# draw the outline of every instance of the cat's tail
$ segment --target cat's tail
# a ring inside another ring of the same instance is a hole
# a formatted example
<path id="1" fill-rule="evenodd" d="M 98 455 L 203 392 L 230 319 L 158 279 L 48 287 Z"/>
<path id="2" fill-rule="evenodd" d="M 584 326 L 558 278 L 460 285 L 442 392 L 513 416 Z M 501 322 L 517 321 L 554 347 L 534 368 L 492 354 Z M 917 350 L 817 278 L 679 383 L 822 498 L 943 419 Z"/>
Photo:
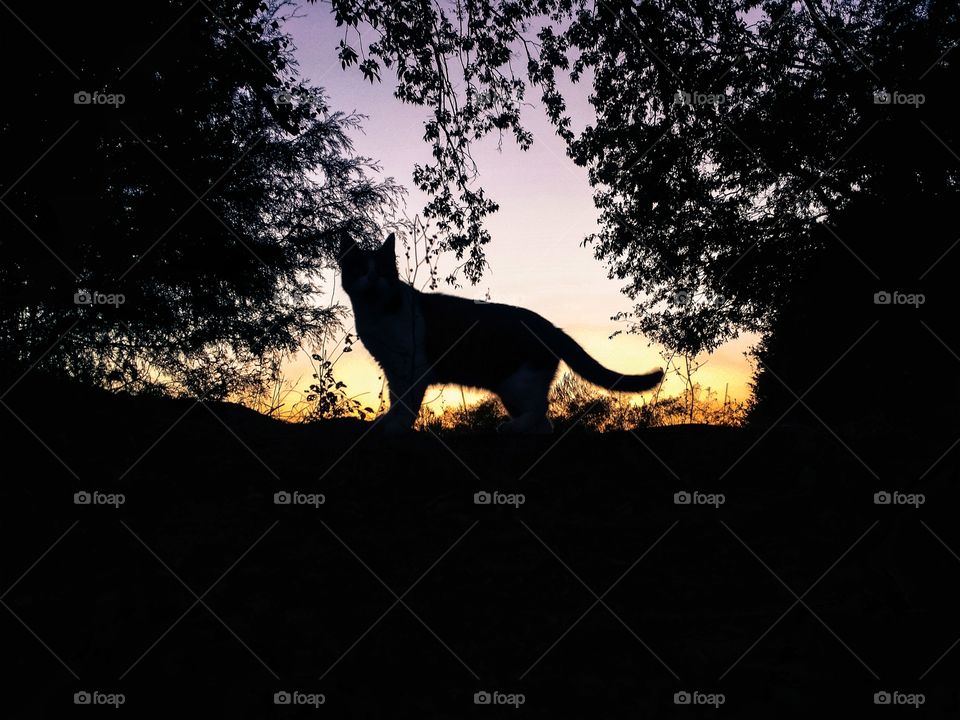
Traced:
<path id="1" fill-rule="evenodd" d="M 654 388 L 662 381 L 664 374 L 661 369 L 645 374 L 637 375 L 621 374 L 613 371 L 602 365 L 584 350 L 575 340 L 558 328 L 554 328 L 556 332 L 552 344 L 555 353 L 567 363 L 572 370 L 589 382 L 609 390 L 625 392 L 641 392 Z"/>

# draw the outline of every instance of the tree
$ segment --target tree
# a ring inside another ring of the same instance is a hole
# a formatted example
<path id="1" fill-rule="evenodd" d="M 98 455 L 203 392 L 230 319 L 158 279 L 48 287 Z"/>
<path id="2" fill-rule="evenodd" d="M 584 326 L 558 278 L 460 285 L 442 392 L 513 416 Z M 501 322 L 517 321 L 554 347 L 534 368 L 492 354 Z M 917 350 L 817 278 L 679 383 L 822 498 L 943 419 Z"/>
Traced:
<path id="1" fill-rule="evenodd" d="M 349 135 L 361 118 L 330 110 L 322 91 L 299 78 L 290 39 L 280 28 L 287 3 L 246 0 L 199 3 L 173 0 L 133 11 L 128 3 L 70 3 L 58 7 L 56 22 L 46 21 L 50 10 L 41 5 L 20 8 L 8 18 L 2 48 L 3 84 L 10 109 L 0 126 L 0 149 L 5 157 L 0 214 L 0 344 L 4 358 L 105 385 L 140 390 L 161 387 L 198 396 L 221 397 L 241 391 L 256 391 L 271 357 L 323 336 L 339 319 L 338 309 L 318 306 L 319 272 L 332 261 L 342 233 L 370 240 L 379 236 L 378 220 L 399 194 L 393 182 L 376 179 L 377 166 L 353 153 Z M 124 19 L 122 33 L 108 30 L 118 16 Z"/>
<path id="2" fill-rule="evenodd" d="M 956 239 L 954 215 L 960 177 L 960 140 L 950 98 L 957 88 L 960 6 L 945 0 L 834 0 L 723 0 L 693 3 L 562 0 L 466 0 L 426 4 L 404 0 L 332 0 L 337 19 L 348 31 L 340 51 L 346 65 L 362 56 L 364 73 L 378 78 L 382 65 L 396 70 L 399 99 L 431 107 L 425 140 L 433 145 L 435 162 L 429 172 L 417 168 L 419 183 L 445 206 L 457 191 L 467 207 L 478 192 L 472 177 L 456 170 L 469 165 L 469 142 L 491 132 L 510 130 L 523 148 L 530 143 L 518 112 L 527 86 L 537 86 L 545 109 L 575 162 L 589 169 L 601 229 L 586 239 L 612 276 L 625 281 L 636 329 L 685 354 L 708 350 L 748 329 L 764 333 L 757 359 L 777 376 L 758 375 L 758 394 L 770 410 L 790 406 L 874 321 L 873 294 L 885 290 L 921 290 L 935 296 L 956 263 L 948 249 Z M 939 347 L 916 319 L 891 312 L 839 372 L 842 389 L 858 378 L 867 385 L 907 380 L 913 364 L 890 348 L 922 339 L 925 356 Z M 562 74 L 591 83 L 596 122 L 574 134 L 558 79 Z M 482 257 L 483 232 L 456 230 L 447 245 L 458 253 Z M 885 239 L 893 229 L 910 237 L 913 253 Z M 940 328 L 939 339 L 953 346 L 953 328 Z M 943 369 L 956 360 L 940 350 L 936 363 Z M 525 73 L 513 71 L 515 58 L 525 61 Z M 925 271 L 942 254 L 937 273 Z"/>

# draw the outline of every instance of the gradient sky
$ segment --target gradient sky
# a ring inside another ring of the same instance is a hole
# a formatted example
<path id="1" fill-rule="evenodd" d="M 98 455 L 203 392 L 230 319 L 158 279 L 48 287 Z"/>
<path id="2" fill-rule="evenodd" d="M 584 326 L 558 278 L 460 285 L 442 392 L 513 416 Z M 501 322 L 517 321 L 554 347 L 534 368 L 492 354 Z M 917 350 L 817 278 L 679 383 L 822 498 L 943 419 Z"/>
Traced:
<path id="1" fill-rule="evenodd" d="M 474 148 L 482 185 L 501 210 L 486 221 L 493 241 L 485 247 L 490 268 L 479 284 L 454 290 L 441 284 L 440 291 L 478 298 L 529 307 L 569 333 L 598 360 L 617 372 L 642 373 L 665 364 L 659 354 L 662 348 L 639 335 L 610 335 L 627 324 L 610 320 L 617 312 L 631 310 L 632 302 L 620 292 L 621 282 L 607 278 L 605 267 L 593 257 L 591 249 L 579 244 L 598 224 L 586 171 L 573 163 L 540 107 L 535 92 L 530 92 L 523 122 L 534 135 L 533 147 L 525 153 L 507 136 L 500 152 L 494 137 Z M 377 160 L 385 173 L 410 190 L 407 212 L 411 218 L 422 210 L 425 198 L 413 188 L 411 177 L 415 162 L 428 163 L 431 154 L 421 135 L 430 109 L 402 104 L 393 97 L 394 77 L 386 69 L 382 83 L 370 85 L 355 68 L 341 70 L 335 47 L 344 36 L 342 27 L 337 29 L 328 3 L 303 5 L 284 28 L 293 36 L 302 75 L 327 92 L 331 108 L 365 114 L 364 132 L 352 136 L 358 153 Z M 718 391 L 721 400 L 728 385 L 731 398 L 747 399 L 751 366 L 743 354 L 756 339 L 749 336 L 719 347 L 697 374 L 695 380 Z M 375 402 L 381 386 L 379 369 L 359 344 L 336 364 L 336 374 L 347 383 L 350 395 L 361 393 L 363 402 Z M 586 99 L 589 86 L 566 84 L 575 131 L 594 120 L 593 111 Z M 460 404 L 460 388 L 449 388 L 437 399 L 439 388 L 430 388 L 425 399 L 438 411 L 442 402 Z M 288 379 L 303 378 L 297 388 L 308 386 L 312 370 L 305 357 L 287 367 Z M 680 379 L 671 377 L 663 388 L 667 396 L 682 391 Z M 355 33 L 346 38 L 356 49 L 360 47 Z M 333 292 L 335 281 L 332 273 L 327 288 Z M 347 300 L 338 286 L 335 297 Z M 441 270 L 452 268 L 452 258 Z"/>

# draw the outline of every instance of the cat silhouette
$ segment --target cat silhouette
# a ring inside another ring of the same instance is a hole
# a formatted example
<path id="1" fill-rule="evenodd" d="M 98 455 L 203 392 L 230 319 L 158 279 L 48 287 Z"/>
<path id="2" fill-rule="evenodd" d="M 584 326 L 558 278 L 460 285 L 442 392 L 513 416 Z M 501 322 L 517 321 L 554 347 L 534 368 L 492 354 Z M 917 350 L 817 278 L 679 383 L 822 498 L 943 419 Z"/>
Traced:
<path id="1" fill-rule="evenodd" d="M 650 390 L 663 380 L 662 369 L 639 375 L 618 374 L 597 362 L 575 340 L 534 311 L 510 305 L 476 301 L 444 294 L 419 291 L 399 278 L 395 250 L 395 236 L 391 233 L 378 250 L 365 250 L 352 239 L 343 240 L 338 254 L 342 285 L 351 302 L 358 337 L 383 370 L 388 384 L 391 408 L 379 421 L 386 435 L 410 430 L 418 413 L 426 388 L 433 384 L 454 384 L 488 390 L 499 396 L 511 419 L 498 428 L 505 433 L 551 433 L 552 425 L 547 417 L 549 391 L 561 360 L 584 379 L 605 389 L 635 392 Z"/>

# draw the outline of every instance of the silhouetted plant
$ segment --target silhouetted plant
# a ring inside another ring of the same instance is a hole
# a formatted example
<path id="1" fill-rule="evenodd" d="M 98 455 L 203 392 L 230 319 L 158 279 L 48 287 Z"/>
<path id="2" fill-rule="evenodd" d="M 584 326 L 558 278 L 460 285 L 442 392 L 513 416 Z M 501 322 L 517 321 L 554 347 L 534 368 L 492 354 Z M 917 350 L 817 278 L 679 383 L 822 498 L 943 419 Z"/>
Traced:
<path id="1" fill-rule="evenodd" d="M 435 413 L 424 404 L 415 424 L 415 429 L 440 433 L 452 432 L 461 433 L 494 433 L 501 424 L 509 419 L 498 397 L 489 395 L 474 404 L 443 408 L 442 413 Z"/>
<path id="2" fill-rule="evenodd" d="M 311 356 L 315 362 L 313 375 L 314 381 L 309 387 L 309 392 L 304 399 L 310 408 L 303 419 L 309 421 L 349 417 L 355 417 L 361 420 L 372 419 L 380 411 L 364 403 L 355 396 L 350 396 L 347 392 L 347 384 L 335 376 L 334 371 L 337 361 L 345 354 L 351 352 L 354 339 L 352 335 L 348 333 L 342 337 L 342 348 L 340 341 L 328 350 Z"/>

